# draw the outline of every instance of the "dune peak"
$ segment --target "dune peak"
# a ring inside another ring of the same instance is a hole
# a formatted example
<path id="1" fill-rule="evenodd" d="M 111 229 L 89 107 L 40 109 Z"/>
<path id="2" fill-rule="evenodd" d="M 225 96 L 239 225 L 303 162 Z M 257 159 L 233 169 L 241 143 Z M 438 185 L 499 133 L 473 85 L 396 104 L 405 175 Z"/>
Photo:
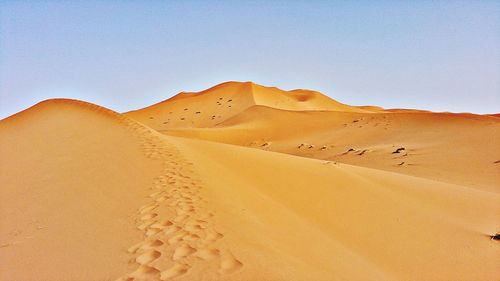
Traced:
<path id="1" fill-rule="evenodd" d="M 211 127 L 243 113 L 250 108 L 256 106 L 263 106 L 280 110 L 299 111 L 328 111 L 351 112 L 371 112 L 364 109 L 340 103 L 325 95 L 316 91 L 301 89 L 296 89 L 288 91 L 273 87 L 265 86 L 249 81 L 228 81 L 199 92 L 182 92 L 168 99 L 148 107 L 124 113 L 125 114 L 157 130 L 162 130 L 170 128 L 191 127 Z"/>

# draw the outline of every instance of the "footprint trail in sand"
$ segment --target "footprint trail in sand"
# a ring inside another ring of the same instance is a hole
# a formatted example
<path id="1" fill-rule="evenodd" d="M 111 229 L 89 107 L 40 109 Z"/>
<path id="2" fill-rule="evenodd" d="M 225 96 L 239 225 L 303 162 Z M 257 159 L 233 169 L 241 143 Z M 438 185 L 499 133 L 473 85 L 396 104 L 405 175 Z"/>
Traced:
<path id="1" fill-rule="evenodd" d="M 216 230 L 213 220 L 213 213 L 207 210 L 207 206 L 200 193 L 203 184 L 196 176 L 191 163 L 184 158 L 176 147 L 151 131 L 144 131 L 141 135 L 142 146 L 146 156 L 163 162 L 163 173 L 154 179 L 153 192 L 149 195 L 151 202 L 138 208 L 136 216 L 136 227 L 144 233 L 144 239 L 129 248 L 128 252 L 135 255 L 135 259 L 131 261 L 138 265 L 136 270 L 117 279 L 117 281 L 163 280 L 169 280 L 186 274 L 195 267 L 216 266 L 217 274 L 229 274 L 237 271 L 244 265 L 220 242 L 224 235 Z"/>

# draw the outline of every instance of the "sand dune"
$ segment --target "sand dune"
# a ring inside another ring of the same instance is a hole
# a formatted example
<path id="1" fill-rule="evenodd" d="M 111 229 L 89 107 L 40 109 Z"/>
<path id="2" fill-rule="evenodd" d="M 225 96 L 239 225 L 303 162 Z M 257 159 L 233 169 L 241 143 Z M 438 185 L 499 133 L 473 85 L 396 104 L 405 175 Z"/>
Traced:
<path id="1" fill-rule="evenodd" d="M 125 114 L 167 135 L 191 137 L 257 148 L 312 158 L 335 161 L 390 171 L 474 187 L 485 190 L 500 192 L 500 170 L 495 162 L 500 160 L 500 120 L 494 115 L 485 115 L 440 113 L 411 109 L 385 109 L 374 106 L 350 106 L 339 103 L 317 92 L 301 90 L 296 92 L 314 94 L 314 98 L 301 100 L 292 98 L 296 91 L 287 92 L 254 84 L 230 82 L 221 84 L 201 93 L 181 94 L 157 105 Z M 191 111 L 198 112 L 217 97 L 230 100 L 235 111 L 218 111 L 216 120 L 211 123 L 206 120 L 191 119 L 189 112 L 181 109 L 185 107 Z M 182 112 L 182 118 L 188 118 L 191 123 L 186 122 L 162 123 L 166 112 Z M 398 148 L 405 148 L 401 153 L 392 153 Z M 184 101 L 183 105 L 177 103 L 178 98 Z M 260 102 L 251 102 L 251 97 Z"/>
<path id="2" fill-rule="evenodd" d="M 181 93 L 167 100 L 143 109 L 125 113 L 125 115 L 139 121 L 156 130 L 180 127 L 212 127 L 240 113 L 251 106 L 259 105 L 288 110 L 324 110 L 358 112 L 370 112 L 366 110 L 341 104 L 318 92 L 306 90 L 299 90 L 285 91 L 272 87 L 266 87 L 249 82 L 225 82 L 202 92 L 192 93 Z"/>
<path id="3" fill-rule="evenodd" d="M 0 198 L 0 280 L 387 280 L 495 280 L 500 274 L 500 243 L 490 238 L 499 232 L 500 204 L 498 159 L 499 122 L 497 117 L 465 114 L 442 114 L 423 112 L 391 112 L 375 107 L 352 107 L 338 103 L 316 92 L 301 90 L 287 92 L 250 83 L 231 83 L 219 85 L 204 92 L 182 94 L 146 109 L 120 114 L 96 105 L 72 100 L 50 100 L 0 121 Z M 179 120 L 164 124 L 171 115 Z"/>
<path id="4" fill-rule="evenodd" d="M 499 208 L 498 195 L 464 187 L 330 162 L 302 158 L 194 140 L 173 139 L 181 151 L 201 165 L 196 166 L 207 184 L 207 196 L 220 214 L 218 221 L 223 229 L 231 232 L 228 236 L 235 254 L 244 262 L 246 271 L 252 271 L 254 264 L 262 263 L 263 256 L 255 255 L 248 248 L 257 248 L 266 253 L 265 262 L 274 264 L 273 269 L 262 265 L 259 271 L 255 272 L 256 280 L 472 280 L 493 280 L 498 273 L 495 263 L 499 261 L 497 244 L 489 239 L 488 234 L 496 231 Z M 482 269 L 478 273 L 470 268 Z M 285 277 L 282 272 L 291 274 Z"/>
<path id="5" fill-rule="evenodd" d="M 4 120 L 0 124 L 1 171 L 0 176 L 1 217 L 0 222 L 0 280 L 104 280 L 104 276 L 115 276 L 127 270 L 130 256 L 122 249 L 142 237 L 139 232 L 134 231 L 134 213 L 139 204 L 145 204 L 151 179 L 161 171 L 161 165 L 146 158 L 141 150 L 141 140 L 132 133 L 134 129 L 119 114 L 85 103 L 66 100 L 51 100 L 37 105 L 30 109 Z"/>
<path id="6" fill-rule="evenodd" d="M 261 106 L 254 106 L 212 128 L 181 128 L 160 130 L 163 134 L 191 137 L 251 147 L 318 159 L 328 160 L 385 170 L 469 186 L 485 190 L 500 192 L 500 171 L 496 161 L 500 160 L 500 120 L 494 117 L 465 114 L 423 113 L 387 113 L 365 114 L 346 112 L 285 111 Z M 399 148 L 405 148 L 399 153 L 393 153 Z"/>

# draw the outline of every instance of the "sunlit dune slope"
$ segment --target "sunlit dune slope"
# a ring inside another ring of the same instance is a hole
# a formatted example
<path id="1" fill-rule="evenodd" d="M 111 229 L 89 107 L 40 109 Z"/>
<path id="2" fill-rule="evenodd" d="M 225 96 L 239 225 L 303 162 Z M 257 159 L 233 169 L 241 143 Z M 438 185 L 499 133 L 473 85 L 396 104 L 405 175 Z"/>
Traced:
<path id="1" fill-rule="evenodd" d="M 182 93 L 161 103 L 125 114 L 165 134 L 204 139 L 225 143 L 235 144 L 319 159 L 330 160 L 391 171 L 475 187 L 480 189 L 500 192 L 500 119 L 495 115 L 486 115 L 439 113 L 413 109 L 385 109 L 375 106 L 350 106 L 339 103 L 317 92 L 305 90 L 283 91 L 276 88 L 261 86 L 253 83 L 227 82 L 198 93 Z"/>
<path id="2" fill-rule="evenodd" d="M 250 82 L 226 82 L 201 92 L 191 93 L 181 93 L 167 100 L 145 108 L 125 113 L 125 115 L 141 122 L 156 130 L 180 127 L 210 127 L 214 126 L 254 105 L 259 105 L 288 110 L 323 110 L 357 112 L 369 112 L 369 111 L 339 103 L 316 91 L 300 90 L 284 91 L 274 87 L 266 87 Z"/>
<path id="3" fill-rule="evenodd" d="M 288 111 L 259 106 L 253 106 L 245 111 L 211 128 L 173 128 L 159 131 L 165 134 L 198 138 L 280 152 L 312 158 L 329 160 L 386 170 L 481 188 L 487 190 L 500 192 L 500 119 L 494 117 L 468 114 L 435 113 L 415 112 L 366 114 L 362 113 L 321 111 Z"/>
<path id="4" fill-rule="evenodd" d="M 493 193 L 375 170 L 227 145 L 179 138 L 171 139 L 188 158 L 194 160 L 196 169 L 207 186 L 204 194 L 217 214 L 217 221 L 234 253 L 244 264 L 244 270 L 234 275 L 233 281 L 251 271 L 254 280 L 494 280 L 500 272 L 497 265 L 500 260 L 498 243 L 489 239 L 488 234 L 497 231 L 500 206 L 499 196 Z"/>
<path id="5" fill-rule="evenodd" d="M 101 280 L 118 275 L 128 269 L 130 256 L 124 249 L 141 238 L 140 232 L 134 230 L 133 212 L 144 201 L 153 176 L 160 172 L 160 165 L 147 159 L 141 151 L 140 139 L 131 136 L 134 129 L 118 114 L 91 104 L 70 100 L 48 100 L 0 122 L 0 199 L 0 280 Z"/>

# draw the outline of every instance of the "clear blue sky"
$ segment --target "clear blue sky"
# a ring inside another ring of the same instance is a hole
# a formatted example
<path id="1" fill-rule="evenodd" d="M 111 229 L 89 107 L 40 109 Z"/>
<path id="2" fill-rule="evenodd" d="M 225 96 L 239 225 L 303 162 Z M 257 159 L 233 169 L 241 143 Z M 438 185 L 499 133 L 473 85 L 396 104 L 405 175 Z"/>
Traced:
<path id="1" fill-rule="evenodd" d="M 0 1 L 0 119 L 42 100 L 53 97 L 78 98 L 121 111 L 143 107 L 165 99 L 181 91 L 198 91 L 228 80 L 251 81 L 284 89 L 303 88 L 318 90 L 341 102 L 357 105 L 379 105 L 385 107 L 419 108 L 440 111 L 490 113 L 500 112 L 500 1 L 225 1 Z"/>

